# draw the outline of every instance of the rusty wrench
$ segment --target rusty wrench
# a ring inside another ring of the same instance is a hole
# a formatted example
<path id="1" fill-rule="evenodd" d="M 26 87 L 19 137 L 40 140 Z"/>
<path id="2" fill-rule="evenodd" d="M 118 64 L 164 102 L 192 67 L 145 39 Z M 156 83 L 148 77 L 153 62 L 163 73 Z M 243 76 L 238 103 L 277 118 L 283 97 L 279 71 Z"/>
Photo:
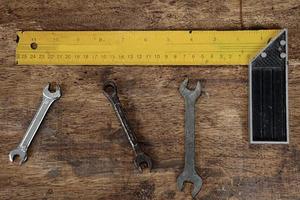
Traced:
<path id="1" fill-rule="evenodd" d="M 201 86 L 199 80 L 194 91 L 187 89 L 188 79 L 185 79 L 182 83 L 179 90 L 185 101 L 185 162 L 184 171 L 178 176 L 177 181 L 178 188 L 182 191 L 184 182 L 189 182 L 193 183 L 194 187 L 192 194 L 193 199 L 197 195 L 200 190 L 202 186 L 202 179 L 198 174 L 195 168 L 195 104 L 197 100 L 201 93 Z"/>
<path id="2" fill-rule="evenodd" d="M 135 157 L 134 162 L 135 166 L 140 170 L 138 171 L 142 171 L 142 164 L 147 164 L 147 167 L 151 170 L 152 166 L 152 162 L 150 157 L 143 152 L 137 140 L 135 135 L 128 122 L 127 116 L 126 115 L 121 105 L 119 98 L 117 94 L 117 87 L 115 83 L 111 81 L 104 83 L 103 90 L 104 94 L 108 99 L 111 103 L 114 109 L 118 119 L 120 122 L 122 126 L 124 132 L 129 141 L 129 142 L 135 153 Z"/>

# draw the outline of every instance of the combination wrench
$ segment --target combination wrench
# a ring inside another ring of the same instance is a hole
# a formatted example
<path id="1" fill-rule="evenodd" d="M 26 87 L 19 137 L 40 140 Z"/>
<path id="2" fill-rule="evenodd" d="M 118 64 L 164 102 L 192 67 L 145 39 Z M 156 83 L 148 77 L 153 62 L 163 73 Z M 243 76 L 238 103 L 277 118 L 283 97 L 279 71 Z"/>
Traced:
<path id="1" fill-rule="evenodd" d="M 137 140 L 135 135 L 128 122 L 127 116 L 126 115 L 121 105 L 117 92 L 117 87 L 115 83 L 111 81 L 109 81 L 104 84 L 103 89 L 104 94 L 111 103 L 114 110 L 126 136 L 129 141 L 129 142 L 135 153 L 135 157 L 134 162 L 136 168 L 140 171 L 142 171 L 142 166 L 146 165 L 151 171 L 152 167 L 152 162 L 150 157 L 142 151 L 140 145 Z"/>
<path id="2" fill-rule="evenodd" d="M 192 196 L 193 198 L 197 195 L 200 190 L 202 186 L 202 179 L 198 174 L 195 168 L 195 104 L 197 100 L 201 93 L 201 85 L 198 80 L 196 87 L 194 91 L 187 89 L 188 79 L 185 79 L 181 84 L 179 90 L 185 101 L 185 164 L 183 172 L 179 175 L 177 179 L 177 183 L 179 190 L 183 190 L 184 182 L 188 182 L 193 183 L 194 189 L 193 187 Z"/>
<path id="3" fill-rule="evenodd" d="M 42 102 L 39 108 L 29 126 L 22 140 L 16 149 L 12 150 L 9 154 L 9 159 L 12 163 L 16 157 L 17 156 L 19 156 L 20 160 L 19 164 L 21 165 L 23 163 L 27 160 L 27 150 L 29 147 L 38 129 L 46 114 L 52 103 L 56 100 L 60 98 L 61 94 L 60 88 L 59 85 L 56 85 L 56 91 L 54 92 L 50 92 L 49 89 L 50 84 L 47 84 L 45 88 L 43 90 L 43 97 Z"/>

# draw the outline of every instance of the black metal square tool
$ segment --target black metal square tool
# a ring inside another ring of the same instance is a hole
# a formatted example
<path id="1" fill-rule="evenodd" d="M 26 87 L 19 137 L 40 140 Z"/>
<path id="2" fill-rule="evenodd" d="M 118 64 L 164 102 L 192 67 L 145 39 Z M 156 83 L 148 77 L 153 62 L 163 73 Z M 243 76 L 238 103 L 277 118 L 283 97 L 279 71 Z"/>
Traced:
<path id="1" fill-rule="evenodd" d="M 249 68 L 249 119 L 250 141 L 255 144 L 264 143 L 289 143 L 288 126 L 288 67 L 287 31 L 285 28 L 278 36 L 268 43 L 267 47 L 262 50 L 250 63 Z"/>

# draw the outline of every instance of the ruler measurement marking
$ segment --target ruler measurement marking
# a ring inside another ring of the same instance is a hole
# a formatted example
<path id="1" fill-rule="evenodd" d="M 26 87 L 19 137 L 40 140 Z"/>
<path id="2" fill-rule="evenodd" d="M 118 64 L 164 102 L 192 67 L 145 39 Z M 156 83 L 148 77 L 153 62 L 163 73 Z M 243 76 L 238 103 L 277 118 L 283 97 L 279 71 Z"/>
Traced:
<path id="1" fill-rule="evenodd" d="M 216 42 L 212 44 L 213 43 L 198 43 L 192 42 L 194 43 L 164 43 L 167 45 L 216 45 L 214 46 L 219 45 L 234 45 L 239 46 L 243 45 L 247 46 L 251 45 L 256 46 L 261 46 L 260 43 L 242 43 L 238 42 L 234 43 L 228 43 L 222 42 L 224 43 L 218 43 L 220 42 L 216 43 Z"/>

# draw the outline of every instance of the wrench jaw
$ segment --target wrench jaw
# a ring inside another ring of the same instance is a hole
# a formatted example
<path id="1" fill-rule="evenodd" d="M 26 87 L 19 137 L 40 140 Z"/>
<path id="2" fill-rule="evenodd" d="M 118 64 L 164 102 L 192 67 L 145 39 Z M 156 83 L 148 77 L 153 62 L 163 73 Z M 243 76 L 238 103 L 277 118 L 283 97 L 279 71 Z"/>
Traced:
<path id="1" fill-rule="evenodd" d="M 179 190 L 182 191 L 184 186 L 184 183 L 187 179 L 185 173 L 186 172 L 183 172 L 178 176 L 177 181 L 177 185 Z"/>
<path id="2" fill-rule="evenodd" d="M 61 93 L 60 86 L 58 85 L 56 85 L 56 91 L 54 92 L 52 92 L 49 90 L 50 84 L 48 83 L 43 90 L 43 96 L 46 98 L 55 100 L 60 98 L 61 97 Z"/>
<path id="3" fill-rule="evenodd" d="M 117 98 L 117 88 L 116 84 L 112 81 L 108 81 L 104 83 L 103 87 L 103 91 L 104 95 L 108 98 L 109 101 L 113 103 L 113 99 L 116 98 Z"/>
<path id="4" fill-rule="evenodd" d="M 202 182 L 203 182 L 201 177 L 197 174 L 194 174 L 193 178 L 192 176 L 192 180 L 194 187 L 192 193 L 192 197 L 195 198 L 196 196 L 200 191 L 202 186 Z"/>
<path id="5" fill-rule="evenodd" d="M 27 154 L 26 150 L 22 149 L 18 147 L 19 148 L 17 148 L 13 150 L 9 153 L 9 158 L 10 162 L 14 162 L 14 161 L 17 155 L 18 156 L 19 156 L 20 161 L 19 164 L 20 165 L 24 163 L 27 159 Z"/>
<path id="6" fill-rule="evenodd" d="M 182 96 L 186 99 L 192 100 L 193 102 L 196 101 L 199 96 L 200 96 L 201 92 L 201 86 L 200 81 L 198 81 L 196 86 L 194 90 L 189 90 L 187 87 L 188 83 L 188 79 L 185 79 L 181 84 L 179 90 Z"/>
<path id="7" fill-rule="evenodd" d="M 197 194 L 198 194 L 201 189 L 202 185 L 202 178 L 196 173 L 198 172 L 193 172 L 193 174 L 191 175 L 187 175 L 189 174 L 185 172 L 187 171 L 184 171 L 178 176 L 177 181 L 177 185 L 179 190 L 182 191 L 184 186 L 185 181 L 186 182 L 189 182 L 193 184 L 193 186 L 192 197 L 195 198 Z"/>
<path id="8" fill-rule="evenodd" d="M 151 158 L 147 155 L 145 153 L 141 152 L 142 153 L 137 154 L 136 159 L 135 157 L 134 163 L 137 169 L 138 169 L 141 173 L 143 169 L 142 168 L 143 165 L 147 165 L 147 169 L 148 167 L 151 172 L 152 166 L 152 162 Z"/>

